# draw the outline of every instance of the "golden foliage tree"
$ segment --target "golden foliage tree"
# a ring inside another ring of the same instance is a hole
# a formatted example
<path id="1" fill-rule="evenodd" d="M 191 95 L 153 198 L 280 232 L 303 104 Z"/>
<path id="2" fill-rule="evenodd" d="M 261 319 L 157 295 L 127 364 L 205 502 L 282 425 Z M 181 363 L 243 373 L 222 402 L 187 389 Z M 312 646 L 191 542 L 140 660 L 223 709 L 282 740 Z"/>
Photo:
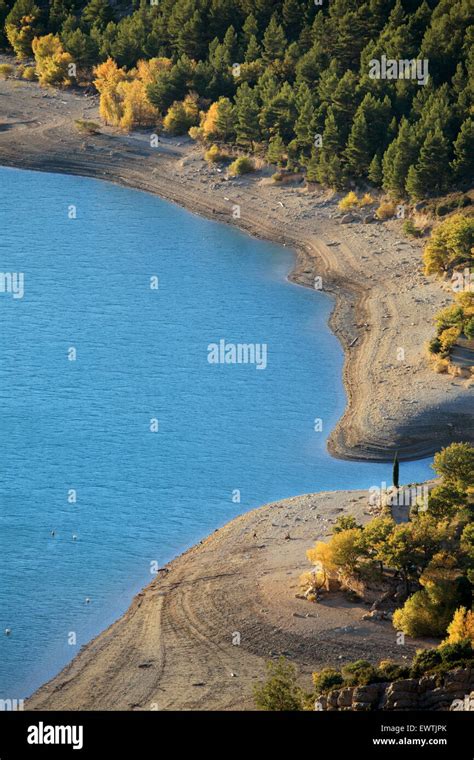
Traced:
<path id="1" fill-rule="evenodd" d="M 158 113 L 148 100 L 146 94 L 146 88 L 143 82 L 138 79 L 120 81 L 117 87 L 117 94 L 121 100 L 121 107 L 122 115 L 119 122 L 119 126 L 127 132 L 135 128 L 152 126 L 156 124 L 158 117 Z"/>
<path id="2" fill-rule="evenodd" d="M 191 127 L 196 126 L 199 122 L 199 116 L 198 99 L 196 94 L 188 94 L 184 100 L 176 102 L 170 107 L 163 121 L 163 125 L 166 131 L 174 135 L 185 134 Z"/>
<path id="3" fill-rule="evenodd" d="M 361 530 L 357 528 L 344 530 L 334 534 L 328 542 L 316 542 L 315 546 L 307 551 L 307 557 L 310 562 L 316 565 L 320 565 L 324 570 L 329 571 L 341 570 L 345 572 L 353 572 L 356 568 L 360 558 L 364 552 L 362 541 L 362 534 Z"/>
<path id="4" fill-rule="evenodd" d="M 136 73 L 137 78 L 145 85 L 152 84 L 161 73 L 170 69 L 172 65 L 172 60 L 164 57 L 157 58 L 152 58 L 148 60 L 141 60 L 137 62 Z"/>
<path id="5" fill-rule="evenodd" d="M 452 216 L 443 221 L 433 232 L 425 247 L 423 256 L 426 274 L 441 274 L 451 268 L 464 262 L 469 262 L 472 258 L 472 248 L 474 244 L 474 217 L 469 217 L 459 213 Z"/>
<path id="6" fill-rule="evenodd" d="M 121 100 L 117 90 L 119 83 L 126 79 L 126 73 L 123 69 L 119 68 L 112 58 L 108 58 L 105 62 L 101 64 L 94 69 L 95 78 L 94 83 L 100 94 L 100 104 L 99 109 L 100 115 L 107 124 L 118 126 L 123 114 Z"/>
<path id="7" fill-rule="evenodd" d="M 470 640 L 472 645 L 474 646 L 474 613 L 473 611 L 461 606 L 455 612 L 452 620 L 447 629 L 448 636 L 443 642 L 443 644 L 453 644 L 465 640 Z"/>
<path id="8" fill-rule="evenodd" d="M 139 61 L 136 68 L 128 72 L 118 66 L 111 57 L 94 69 L 95 77 L 94 83 L 100 94 L 100 114 L 106 123 L 129 131 L 134 128 L 154 126 L 158 119 L 158 111 L 152 105 L 148 99 L 146 90 L 147 86 L 160 69 L 168 66 L 168 59 L 151 59 L 147 61 Z"/>
<path id="9" fill-rule="evenodd" d="M 456 558 L 444 552 L 439 552 L 432 559 L 425 571 L 419 579 L 422 589 L 409 597 L 403 606 L 395 611 L 393 617 L 393 624 L 395 628 L 410 636 L 440 636 L 444 634 L 458 603 L 456 584 L 462 573 L 458 567 Z"/>
<path id="10" fill-rule="evenodd" d="M 70 85 L 72 82 L 72 71 L 71 66 L 73 62 L 72 56 L 63 49 L 61 42 L 58 36 L 51 34 L 34 38 L 32 44 L 32 48 L 35 59 L 37 76 L 41 85 Z"/>
<path id="11" fill-rule="evenodd" d="M 208 111 L 203 114 L 201 122 L 201 128 L 203 132 L 203 136 L 207 139 L 213 139 L 217 137 L 217 129 L 216 125 L 219 107 L 217 100 L 209 107 Z"/>

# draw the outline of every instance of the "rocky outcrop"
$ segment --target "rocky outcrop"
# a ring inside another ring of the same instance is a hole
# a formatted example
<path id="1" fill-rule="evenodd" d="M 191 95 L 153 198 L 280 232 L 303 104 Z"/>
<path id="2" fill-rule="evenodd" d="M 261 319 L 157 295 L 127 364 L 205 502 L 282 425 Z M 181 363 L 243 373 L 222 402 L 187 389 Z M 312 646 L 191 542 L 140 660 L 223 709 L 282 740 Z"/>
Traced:
<path id="1" fill-rule="evenodd" d="M 366 686 L 347 687 L 332 690 L 326 695 L 321 695 L 316 699 L 315 710 L 332 711 L 341 711 L 348 710 L 361 711 L 384 710 L 469 710 L 474 711 L 474 668 L 456 668 L 444 675 L 441 686 L 436 676 L 424 676 L 419 679 L 403 679 L 393 682 L 371 684 Z"/>

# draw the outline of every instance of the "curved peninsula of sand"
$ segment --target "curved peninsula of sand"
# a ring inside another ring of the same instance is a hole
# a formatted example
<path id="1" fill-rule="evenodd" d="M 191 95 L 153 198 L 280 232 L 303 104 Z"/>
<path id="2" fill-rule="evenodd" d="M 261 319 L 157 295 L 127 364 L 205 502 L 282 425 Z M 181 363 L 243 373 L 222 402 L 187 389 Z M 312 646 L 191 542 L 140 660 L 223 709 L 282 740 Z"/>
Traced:
<path id="1" fill-rule="evenodd" d="M 289 278 L 302 285 L 314 287 L 315 278 L 322 277 L 322 288 L 336 298 L 330 324 L 345 349 L 344 381 L 347 393 L 347 408 L 327 442 L 332 455 L 344 458 L 386 460 L 398 449 L 400 458 L 416 458 L 430 454 L 453 441 L 474 441 L 472 391 L 467 380 L 435 374 L 428 366 L 423 346 L 433 334 L 433 314 L 452 301 L 452 294 L 421 272 L 421 246 L 402 237 L 400 221 L 369 224 L 342 224 L 336 201 L 323 191 L 310 193 L 300 185 L 291 186 L 272 183 L 267 172 L 229 181 L 223 172 L 206 164 L 199 149 L 188 139 L 162 139 L 157 148 L 150 145 L 150 135 L 123 136 L 107 128 L 99 136 L 79 136 L 73 121 L 78 118 L 98 120 L 96 98 L 73 92 L 41 89 L 36 83 L 10 80 L 0 82 L 0 164 L 20 168 L 86 175 L 154 193 L 213 219 L 237 225 L 250 233 L 288 245 L 296 251 L 296 265 Z"/>
<path id="2" fill-rule="evenodd" d="M 81 650 L 72 662 L 25 703 L 28 710 L 244 710 L 254 708 L 253 685 L 264 679 L 266 662 L 284 656 L 296 665 L 302 686 L 311 691 L 311 672 L 327 665 L 337 666 L 362 658 L 374 662 L 387 658 L 411 660 L 417 648 L 434 642 L 407 640 L 402 648 L 397 642 L 397 634 L 390 621 L 362 620 L 369 607 L 349 600 L 341 594 L 328 594 L 318 605 L 299 598 L 299 575 L 310 568 L 305 556 L 306 550 L 329 534 L 333 522 L 341 513 L 353 514 L 362 524 L 371 518 L 368 491 L 343 491 L 304 495 L 263 506 L 232 521 L 160 570 L 156 579 L 138 594 L 124 615 Z"/>

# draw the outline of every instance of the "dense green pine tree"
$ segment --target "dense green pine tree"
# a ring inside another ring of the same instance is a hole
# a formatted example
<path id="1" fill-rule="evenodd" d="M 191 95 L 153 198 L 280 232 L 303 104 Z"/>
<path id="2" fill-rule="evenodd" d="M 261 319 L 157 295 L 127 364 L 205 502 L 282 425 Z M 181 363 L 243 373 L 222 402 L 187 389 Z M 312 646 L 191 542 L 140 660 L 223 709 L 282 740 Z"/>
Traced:
<path id="1" fill-rule="evenodd" d="M 247 17 L 243 25 L 242 30 L 243 37 L 244 41 L 248 45 L 252 37 L 257 38 L 259 28 L 257 20 L 252 12 Z"/>
<path id="2" fill-rule="evenodd" d="M 299 0 L 284 0 L 282 10 L 282 17 L 288 39 L 292 40 L 296 39 L 299 35 L 303 21 L 301 5 Z"/>
<path id="3" fill-rule="evenodd" d="M 108 23 L 114 19 L 114 12 L 108 0 L 90 0 L 82 12 L 82 21 L 90 27 L 95 26 L 101 29 L 104 29 Z"/>
<path id="4" fill-rule="evenodd" d="M 294 136 L 294 128 L 297 112 L 295 98 L 291 85 L 286 81 L 275 95 L 265 102 L 260 114 L 260 122 L 262 129 L 267 131 L 271 135 L 280 134 L 287 144 Z"/>
<path id="5" fill-rule="evenodd" d="M 276 15 L 273 15 L 264 35 L 263 40 L 264 53 L 263 57 L 268 62 L 272 62 L 276 59 L 283 59 L 287 43 L 286 37 L 282 26 L 278 23 Z"/>
<path id="6" fill-rule="evenodd" d="M 229 98 L 220 98 L 216 119 L 216 127 L 221 139 L 227 142 L 230 142 L 234 140 L 236 136 L 235 126 L 236 114 L 236 109 Z"/>
<path id="7" fill-rule="evenodd" d="M 373 157 L 369 167 L 368 173 L 368 177 L 371 182 L 377 187 L 381 187 L 383 179 L 382 162 L 380 152 L 377 152 Z"/>
<path id="8" fill-rule="evenodd" d="M 221 131 L 240 145 L 273 153 L 283 141 L 289 166 L 307 165 L 309 176 L 340 189 L 346 178 L 369 180 L 395 197 L 402 197 L 409 186 L 411 195 L 469 186 L 472 170 L 472 80 L 474 76 L 474 30 L 470 0 L 325 0 L 320 7 L 307 0 L 160 0 L 155 6 L 144 0 L 133 0 L 129 7 L 120 0 L 41 0 L 37 8 L 32 0 L 0 0 L 0 25 L 9 27 L 0 33 L 0 46 L 8 44 L 21 56 L 31 55 L 31 38 L 50 31 L 60 35 L 65 49 L 81 67 L 91 67 L 110 56 L 120 65 L 132 69 L 140 58 L 171 57 L 171 70 L 162 69 L 149 89 L 150 99 L 163 115 L 174 100 L 181 100 L 191 91 L 198 92 L 200 110 L 223 98 Z M 411 79 L 370 78 L 370 61 L 384 56 L 397 59 L 428 58 L 430 78 L 424 87 Z M 233 76 L 232 65 L 241 63 L 241 77 Z M 316 135 L 323 134 L 323 147 L 315 144 Z M 438 166 L 439 179 L 429 186 Z M 436 147 L 443 159 L 436 159 Z M 230 114 L 236 121 L 231 129 Z M 32 24 L 24 21 L 32 14 Z"/>
<path id="9" fill-rule="evenodd" d="M 282 166 L 284 162 L 285 150 L 285 145 L 279 133 L 270 139 L 269 146 L 267 152 L 267 158 L 269 162 L 278 166 Z"/>
<path id="10" fill-rule="evenodd" d="M 449 176 L 449 166 L 448 143 L 441 129 L 438 127 L 428 134 L 421 149 L 419 158 L 416 164 L 410 167 L 406 182 L 406 189 L 410 197 L 416 201 L 432 194 L 442 193 L 447 189 Z"/>
<path id="11" fill-rule="evenodd" d="M 364 112 L 360 109 L 355 117 L 344 154 L 348 171 L 356 177 L 366 177 L 373 156 L 371 148 L 371 144 L 368 125 Z"/>
<path id="12" fill-rule="evenodd" d="M 472 183 L 474 176 L 474 120 L 470 117 L 462 125 L 458 135 L 454 143 L 454 158 L 452 165 L 455 180 L 460 183 Z"/>
<path id="13" fill-rule="evenodd" d="M 383 157 L 382 165 L 383 167 L 383 187 L 393 198 L 402 198 L 405 194 L 405 190 L 407 177 L 410 166 L 415 162 L 418 155 L 418 144 L 415 138 L 413 129 L 407 119 L 403 118 L 401 122 L 399 132 L 397 137 L 388 147 Z"/>
<path id="14" fill-rule="evenodd" d="M 249 87 L 248 83 L 243 83 L 239 89 L 235 98 L 236 106 L 236 116 L 237 116 L 236 129 L 237 141 L 240 145 L 253 147 L 253 144 L 259 140 L 261 136 L 259 121 L 259 104 L 255 90 Z"/>
<path id="15" fill-rule="evenodd" d="M 316 132 L 314 126 L 315 109 L 309 96 L 309 88 L 305 84 L 304 86 L 308 92 L 308 97 L 306 97 L 300 109 L 296 120 L 294 129 L 298 146 L 303 155 L 309 156 L 315 140 Z"/>
<path id="16" fill-rule="evenodd" d="M 262 53 L 261 48 L 255 35 L 252 35 L 247 46 L 244 59 L 246 63 L 250 63 L 259 59 Z"/>

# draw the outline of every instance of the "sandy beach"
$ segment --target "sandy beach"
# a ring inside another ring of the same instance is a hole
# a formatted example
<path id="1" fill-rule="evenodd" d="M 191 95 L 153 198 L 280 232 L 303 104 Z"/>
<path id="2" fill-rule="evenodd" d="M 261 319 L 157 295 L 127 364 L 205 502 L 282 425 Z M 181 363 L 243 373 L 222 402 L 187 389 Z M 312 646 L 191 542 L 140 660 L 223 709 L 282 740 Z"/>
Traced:
<path id="1" fill-rule="evenodd" d="M 59 675 L 38 690 L 26 704 L 26 710 L 240 710 L 253 709 L 253 685 L 265 677 L 265 662 L 283 655 L 297 666 L 302 686 L 311 691 L 311 672 L 326 665 L 339 665 L 362 657 L 376 663 L 381 659 L 411 660 L 417 648 L 429 646 L 430 642 L 406 639 L 404 647 L 396 644 L 396 632 L 390 621 L 361 620 L 369 607 L 351 601 L 341 594 L 327 595 L 321 603 L 314 604 L 298 597 L 300 574 L 311 568 L 304 554 L 316 540 L 327 536 L 333 523 L 342 512 L 354 514 L 361 523 L 371 518 L 367 491 L 340 491 L 301 496 L 267 505 L 237 518 L 173 561 L 135 599 L 121 618 L 87 645 Z"/>
<path id="2" fill-rule="evenodd" d="M 335 457 L 378 460 L 391 459 L 398 448 L 400 459 L 424 457 L 453 441 L 474 441 L 470 402 L 472 393 L 465 379 L 435 374 L 429 366 L 423 347 L 433 333 L 433 316 L 440 308 L 452 302 L 452 292 L 433 278 L 427 279 L 422 272 L 420 243 L 403 238 L 400 220 L 367 224 L 341 224 L 336 199 L 326 192 L 309 192 L 300 185 L 281 186 L 272 182 L 268 171 L 226 182 L 223 172 L 203 161 L 202 150 L 187 138 L 161 139 L 158 149 L 150 147 L 150 134 L 126 136 L 108 128 L 93 138 L 80 135 L 74 125 L 75 118 L 98 120 L 98 99 L 69 91 L 44 90 L 34 83 L 11 80 L 0 82 L 0 164 L 27 169 L 85 175 L 151 192 L 212 219 L 236 225 L 250 233 L 291 247 L 296 253 L 295 267 L 289 278 L 298 284 L 314 287 L 315 277 L 322 277 L 323 290 L 335 296 L 335 307 L 329 324 L 345 349 L 344 381 L 348 398 L 345 413 L 332 433 L 327 446 Z M 398 349 L 404 349 L 404 360 L 398 360 Z"/>

